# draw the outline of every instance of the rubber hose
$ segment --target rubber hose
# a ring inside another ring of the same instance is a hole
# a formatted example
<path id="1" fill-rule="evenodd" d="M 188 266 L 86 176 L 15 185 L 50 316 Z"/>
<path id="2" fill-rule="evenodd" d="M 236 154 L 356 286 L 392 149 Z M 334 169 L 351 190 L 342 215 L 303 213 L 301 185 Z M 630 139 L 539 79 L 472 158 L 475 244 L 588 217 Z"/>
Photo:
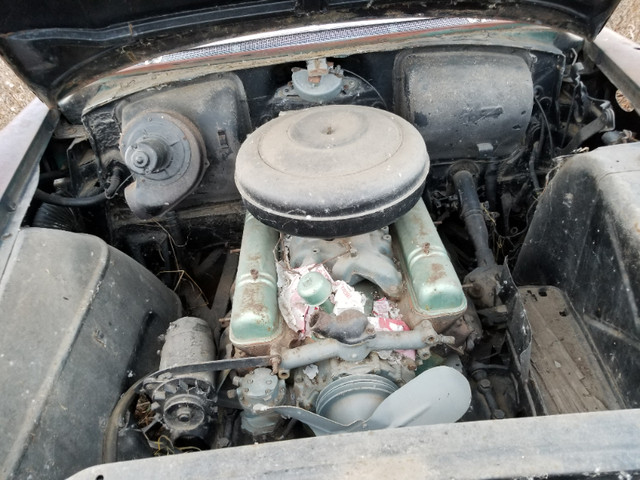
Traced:
<path id="1" fill-rule="evenodd" d="M 65 207 L 88 207 L 97 205 L 112 197 L 122 183 L 123 172 L 121 168 L 115 167 L 111 175 L 109 181 L 109 185 L 105 191 L 93 196 L 83 197 L 64 197 L 56 194 L 52 194 L 36 189 L 35 198 L 43 202 Z"/>
<path id="2" fill-rule="evenodd" d="M 108 419 L 106 424 L 103 442 L 102 457 L 102 463 L 112 463 L 117 461 L 118 438 L 118 434 L 120 427 L 120 421 L 133 401 L 136 397 L 145 377 L 143 377 L 135 383 L 121 396 Z"/>
<path id="3" fill-rule="evenodd" d="M 95 195 L 87 197 L 64 197 L 59 195 L 47 193 L 37 188 L 35 195 L 35 198 L 43 202 L 66 207 L 87 207 L 96 205 L 106 201 L 107 197 L 105 192 Z"/>
<path id="4" fill-rule="evenodd" d="M 484 177 L 485 183 L 485 189 L 486 195 L 490 205 L 491 211 L 497 211 L 497 205 L 498 175 L 499 161 L 491 161 L 488 165 L 486 169 Z"/>
<path id="5" fill-rule="evenodd" d="M 541 148 L 539 142 L 535 142 L 529 158 L 528 166 L 530 178 L 535 191 L 538 192 L 541 190 L 540 186 L 535 169 L 535 167 L 538 162 L 540 155 L 540 150 Z"/>

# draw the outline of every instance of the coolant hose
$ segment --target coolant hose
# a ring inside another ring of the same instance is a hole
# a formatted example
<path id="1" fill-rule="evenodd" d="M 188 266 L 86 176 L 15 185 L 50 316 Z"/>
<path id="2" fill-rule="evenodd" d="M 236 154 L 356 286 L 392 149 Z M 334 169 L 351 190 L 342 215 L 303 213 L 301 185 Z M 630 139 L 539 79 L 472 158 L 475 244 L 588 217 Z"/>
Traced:
<path id="1" fill-rule="evenodd" d="M 143 377 L 135 383 L 121 396 L 108 419 L 105 429 L 103 440 L 102 459 L 102 463 L 112 463 L 117 461 L 118 441 L 118 433 L 120 428 L 120 424 L 125 414 L 132 404 L 138 395 L 141 388 L 146 377 Z"/>
<path id="2" fill-rule="evenodd" d="M 460 170 L 453 175 L 453 182 L 459 197 L 461 208 L 460 216 L 463 220 L 473 243 L 478 267 L 495 265 L 495 260 L 492 251 L 489 246 L 489 236 L 480 202 L 477 193 L 476 185 L 472 173 L 466 170 Z"/>
<path id="3" fill-rule="evenodd" d="M 38 189 L 35 191 L 35 198 L 43 202 L 64 207 L 87 207 L 96 205 L 107 200 L 105 191 L 96 195 L 85 197 L 65 197 L 55 194 L 50 194 Z"/>
<path id="4" fill-rule="evenodd" d="M 64 207 L 90 207 L 101 203 L 112 197 L 122 183 L 123 175 L 123 170 L 119 167 L 115 167 L 112 172 L 108 182 L 108 187 L 102 192 L 98 194 L 86 197 L 64 197 L 60 195 L 47 193 L 38 188 L 35 193 L 35 198 L 43 202 Z"/>

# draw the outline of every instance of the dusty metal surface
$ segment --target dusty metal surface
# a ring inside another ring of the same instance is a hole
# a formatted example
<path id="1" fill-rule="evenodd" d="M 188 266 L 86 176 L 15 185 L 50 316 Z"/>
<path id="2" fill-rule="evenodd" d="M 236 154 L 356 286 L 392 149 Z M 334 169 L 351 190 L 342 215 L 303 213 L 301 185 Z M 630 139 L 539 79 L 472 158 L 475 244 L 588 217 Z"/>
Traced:
<path id="1" fill-rule="evenodd" d="M 352 478 L 367 479 L 392 478 L 455 479 L 544 478 L 582 478 L 595 476 L 599 479 L 632 478 L 640 473 L 640 443 L 637 438 L 640 427 L 640 410 L 619 411 L 453 424 L 374 431 L 262 444 L 183 455 L 178 455 L 91 467 L 73 476 L 72 480 L 95 480 L 101 476 L 105 480 L 140 480 L 180 476 L 184 480 L 216 477 L 227 479 L 239 478 L 290 479 Z"/>
<path id="2" fill-rule="evenodd" d="M 561 2 L 543 2 L 527 0 L 506 2 L 451 2 L 447 0 L 432 1 L 427 5 L 421 2 L 358 1 L 344 2 L 293 2 L 289 1 L 233 3 L 194 9 L 193 4 L 182 7 L 153 5 L 145 7 L 118 6 L 112 3 L 102 8 L 96 3 L 92 9 L 78 9 L 73 2 L 58 2 L 55 7 L 26 3 L 10 8 L 0 21 L 0 49 L 35 91 L 52 106 L 67 91 L 105 73 L 156 56 L 166 50 L 190 47 L 208 41 L 271 29 L 327 24 L 353 19 L 410 16 L 469 16 L 479 18 L 514 19 L 531 23 L 545 24 L 592 38 L 598 33 L 618 2 L 601 0 L 576 4 Z"/>
<path id="3" fill-rule="evenodd" d="M 563 290 L 583 321 L 606 368 L 628 407 L 640 407 L 640 340 L 639 292 L 640 278 L 640 164 L 640 143 L 599 148 L 587 153 L 578 154 L 568 159 L 540 197 L 534 217 L 514 269 L 514 277 L 519 285 L 551 285 Z"/>
<path id="4" fill-rule="evenodd" d="M 89 111 L 118 99 L 149 88 L 162 86 L 188 78 L 192 80 L 214 73 L 227 72 L 273 65 L 285 62 L 303 61 L 309 58 L 346 56 L 354 53 L 388 52 L 405 48 L 413 48 L 423 46 L 478 45 L 477 32 L 473 27 L 469 26 L 459 32 L 451 29 L 419 32 L 408 36 L 396 35 L 390 36 L 382 43 L 377 36 L 375 39 L 362 39 L 318 45 L 301 46 L 294 48 L 268 50 L 211 58 L 196 61 L 151 65 L 139 70 L 122 71 L 118 74 L 105 77 L 91 83 L 60 100 L 60 108 L 69 119 L 79 119 L 82 110 Z M 482 23 L 482 44 L 500 45 L 544 51 L 560 52 L 557 48 L 540 39 L 541 27 L 505 22 Z M 541 28 L 546 34 L 555 35 L 551 30 Z"/>
<path id="5" fill-rule="evenodd" d="M 254 354 L 263 354 L 269 351 L 270 346 L 283 334 L 283 323 L 279 316 L 277 296 L 277 279 L 274 250 L 279 240 L 279 235 L 277 231 L 263 224 L 247 212 L 233 299 L 233 306 L 230 323 L 230 340 L 236 347 Z"/>
<path id="6" fill-rule="evenodd" d="M 283 349 L 278 352 L 281 358 L 280 373 L 286 372 L 286 379 L 289 370 L 333 358 L 340 358 L 347 361 L 358 362 L 364 360 L 369 353 L 384 350 L 418 350 L 418 354 L 423 360 L 430 357 L 430 349 L 436 345 L 445 344 L 452 345 L 455 341 L 454 337 L 438 335 L 429 322 L 423 322 L 417 329 L 399 332 L 378 332 L 375 337 L 366 340 L 358 344 L 352 345 L 343 344 L 334 339 L 325 339 L 321 342 L 310 343 L 294 348 Z"/>
<path id="7" fill-rule="evenodd" d="M 0 380 L 3 386 L 0 410 L 0 478 L 64 478 L 83 466 L 95 464 L 100 458 L 100 445 L 107 414 L 117 401 L 124 383 L 153 368 L 144 358 L 151 358 L 157 347 L 156 339 L 179 314 L 182 307 L 177 296 L 134 260 L 94 236 L 40 228 L 26 228 L 19 232 L 0 284 Z M 133 291 L 142 302 L 131 302 L 129 295 Z"/>
<path id="8" fill-rule="evenodd" d="M 394 226 L 400 258 L 407 277 L 407 302 L 411 305 L 406 309 L 408 313 L 405 320 L 413 329 L 425 318 L 433 321 L 434 327 L 440 332 L 444 324 L 448 326 L 452 321 L 440 322 L 442 318 L 452 319 L 464 313 L 467 308 L 467 301 L 448 254 L 423 201 L 419 200 L 417 204 L 405 215 L 396 221 Z"/>
<path id="9" fill-rule="evenodd" d="M 58 114 L 50 110 L 39 101 L 35 100 L 27 107 L 5 128 L 0 133 L 0 273 L 3 271 L 20 226 L 28 208 L 33 194 L 37 187 L 38 163 L 45 149 L 58 120 Z"/>
<path id="10" fill-rule="evenodd" d="M 550 414 L 576 413 L 618 409 L 624 407 L 618 400 L 618 394 L 613 390 L 599 361 L 590 345 L 588 338 L 578 324 L 572 309 L 559 289 L 551 287 L 519 287 L 531 325 L 533 341 L 531 361 L 532 365 L 531 374 L 544 403 L 545 410 Z"/>
<path id="11" fill-rule="evenodd" d="M 402 275 L 393 261 L 391 241 L 388 226 L 372 232 L 350 237 L 329 240 L 304 238 L 291 236 L 285 240 L 285 245 L 289 249 L 290 263 L 293 268 L 319 263 L 323 263 L 335 280 L 342 280 L 353 286 L 363 279 L 368 280 L 377 285 L 389 296 L 396 298 L 400 296 L 402 289 Z"/>

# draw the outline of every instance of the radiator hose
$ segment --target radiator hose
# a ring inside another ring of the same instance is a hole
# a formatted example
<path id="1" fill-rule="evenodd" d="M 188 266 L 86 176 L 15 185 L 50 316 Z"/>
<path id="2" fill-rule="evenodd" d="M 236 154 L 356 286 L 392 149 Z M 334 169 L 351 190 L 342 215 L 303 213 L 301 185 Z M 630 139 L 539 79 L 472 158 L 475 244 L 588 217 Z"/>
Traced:
<path id="1" fill-rule="evenodd" d="M 34 198 L 43 202 L 64 207 L 88 207 L 97 205 L 111 198 L 116 192 L 122 183 L 124 175 L 122 167 L 116 166 L 113 170 L 109 178 L 107 188 L 102 192 L 95 195 L 84 197 L 66 197 L 56 194 L 51 194 L 38 189 L 35 192 Z"/>

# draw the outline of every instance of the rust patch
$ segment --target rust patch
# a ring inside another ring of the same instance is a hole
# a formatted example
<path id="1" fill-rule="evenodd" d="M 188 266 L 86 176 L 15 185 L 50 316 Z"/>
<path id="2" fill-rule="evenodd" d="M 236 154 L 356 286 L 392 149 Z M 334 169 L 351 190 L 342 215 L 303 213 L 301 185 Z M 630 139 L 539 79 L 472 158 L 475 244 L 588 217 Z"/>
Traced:
<path id="1" fill-rule="evenodd" d="M 418 234 L 419 237 L 423 237 L 428 236 L 429 233 L 428 228 L 424 223 L 420 222 L 417 224 L 419 225 Z"/>
<path id="2" fill-rule="evenodd" d="M 430 243 L 426 242 L 422 247 L 422 251 L 427 255 L 429 255 L 430 251 Z"/>
<path id="3" fill-rule="evenodd" d="M 429 283 L 434 282 L 446 276 L 446 272 L 445 271 L 444 266 L 438 263 L 434 263 L 432 266 L 432 272 L 428 280 Z"/>
<path id="4" fill-rule="evenodd" d="M 258 278 L 259 273 L 257 269 L 251 269 L 250 272 L 251 276 L 253 280 L 257 280 Z"/>
<path id="5" fill-rule="evenodd" d="M 255 324 L 258 325 L 269 323 L 269 310 L 264 304 L 264 299 L 260 289 L 253 285 L 247 285 L 242 296 L 241 303 L 241 311 L 251 311 L 260 319 L 256 319 Z"/>

